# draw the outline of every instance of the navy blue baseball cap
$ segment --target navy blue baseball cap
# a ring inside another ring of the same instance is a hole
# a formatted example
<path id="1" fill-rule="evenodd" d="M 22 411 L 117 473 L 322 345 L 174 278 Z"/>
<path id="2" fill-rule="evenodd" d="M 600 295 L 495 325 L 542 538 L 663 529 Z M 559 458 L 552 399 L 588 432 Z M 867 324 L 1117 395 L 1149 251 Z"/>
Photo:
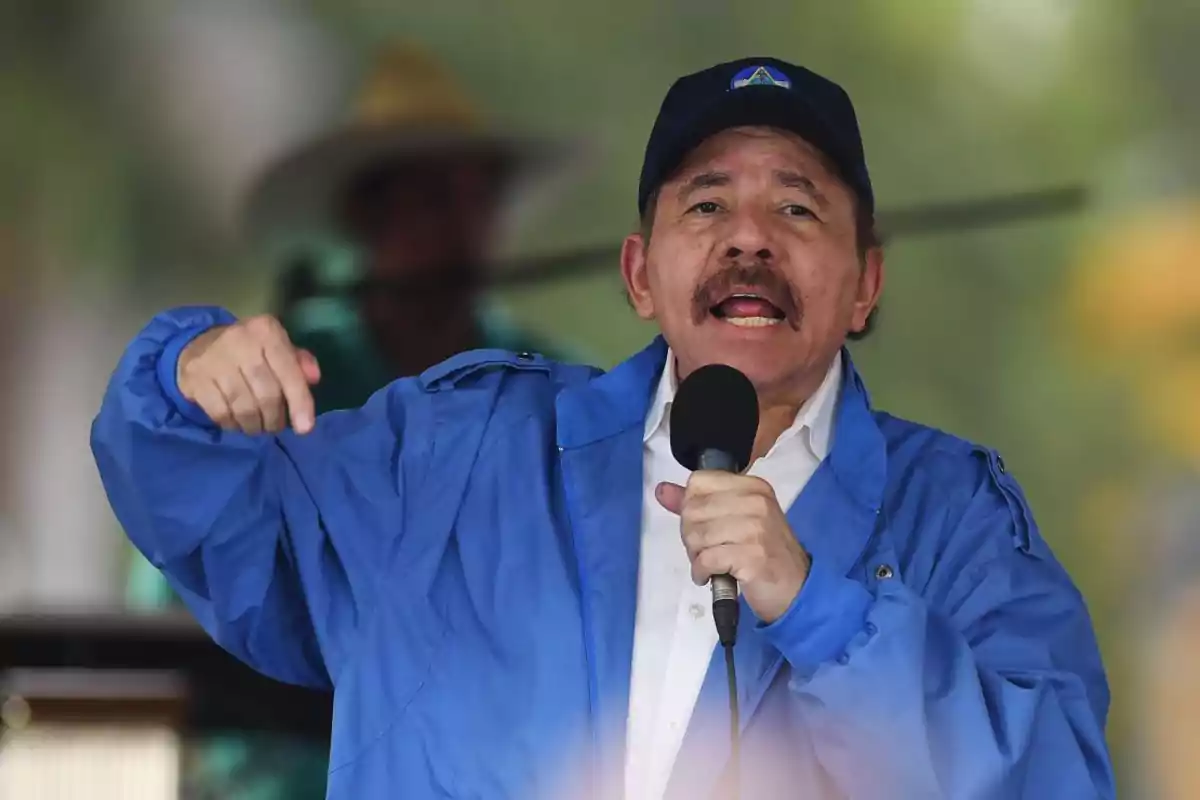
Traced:
<path id="1" fill-rule="evenodd" d="M 870 213 L 874 213 L 874 198 L 854 108 L 847 93 L 835 83 L 807 69 L 770 57 L 742 59 L 716 65 L 678 79 L 670 88 L 662 104 L 647 144 L 639 183 L 638 212 L 644 216 L 649 198 L 678 168 L 690 152 L 714 134 L 730 128 L 744 126 L 769 126 L 792 131 L 826 155 L 840 176 Z"/>

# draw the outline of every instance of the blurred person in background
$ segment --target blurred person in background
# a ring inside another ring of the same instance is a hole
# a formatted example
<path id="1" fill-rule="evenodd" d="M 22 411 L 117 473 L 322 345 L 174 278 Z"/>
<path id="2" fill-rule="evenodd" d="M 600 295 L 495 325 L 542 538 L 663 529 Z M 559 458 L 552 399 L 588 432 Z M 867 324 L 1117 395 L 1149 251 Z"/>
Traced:
<path id="1" fill-rule="evenodd" d="M 251 236 L 266 241 L 289 260 L 277 278 L 277 311 L 292 340 L 318 357 L 324 377 L 313 393 L 318 412 L 360 407 L 373 393 L 396 378 L 417 374 L 461 351 L 482 348 L 536 352 L 563 359 L 568 352 L 512 325 L 481 296 L 487 270 L 493 267 L 493 246 L 509 205 L 566 166 L 563 143 L 505 136 L 487 129 L 469 97 L 442 64 L 417 45 L 400 41 L 383 49 L 361 87 L 349 120 L 342 127 L 297 149 L 266 169 L 250 191 L 245 214 Z M 186 775 L 189 797 L 240 800 L 316 800 L 325 796 L 326 749 L 269 735 L 234 735 L 206 742 Z M 181 604 L 162 574 L 135 552 L 128 582 L 127 600 L 137 608 L 159 608 Z"/>
<path id="2" fill-rule="evenodd" d="M 1088 244 L 1070 290 L 1077 336 L 1106 374 L 1120 379 L 1129 389 L 1136 423 L 1155 453 L 1158 478 L 1146 485 L 1127 487 L 1131 517 L 1122 520 L 1128 535 L 1122 545 L 1129 557 L 1124 563 L 1135 573 L 1125 584 L 1132 592 L 1139 661 L 1130 667 L 1139 675 L 1135 717 L 1140 796 L 1177 800 L 1200 799 L 1200 671 L 1196 666 L 1200 661 L 1200 201 L 1181 201 L 1156 203 L 1137 212 L 1124 214 Z"/>
<path id="3" fill-rule="evenodd" d="M 371 394 L 397 377 L 414 375 L 456 353 L 481 347 L 564 355 L 558 347 L 508 323 L 499 309 L 482 297 L 488 270 L 495 268 L 494 248 L 511 207 L 567 168 L 572 149 L 562 142 L 505 136 L 486 129 L 472 101 L 443 66 L 414 44 L 402 41 L 383 49 L 361 89 L 348 124 L 308 144 L 267 169 L 250 192 L 246 213 L 250 230 L 290 259 L 278 282 L 278 313 L 296 344 L 313 352 L 330 371 L 314 397 L 320 410 L 360 407 Z M 334 235 L 310 237 L 312 231 Z"/>

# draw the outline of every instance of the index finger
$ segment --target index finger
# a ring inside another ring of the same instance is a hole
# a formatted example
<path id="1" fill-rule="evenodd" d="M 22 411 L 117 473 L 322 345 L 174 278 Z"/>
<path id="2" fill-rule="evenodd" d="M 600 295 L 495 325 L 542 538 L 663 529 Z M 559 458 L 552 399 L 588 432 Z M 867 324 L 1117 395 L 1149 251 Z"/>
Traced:
<path id="1" fill-rule="evenodd" d="M 689 496 L 702 496 L 716 492 L 728 490 L 731 486 L 736 484 L 740 476 L 728 472 L 712 470 L 698 470 L 691 473 L 686 488 Z"/>
<path id="2" fill-rule="evenodd" d="M 773 489 L 769 482 L 758 476 L 741 473 L 734 473 L 712 470 L 700 470 L 692 472 L 688 483 L 688 488 L 698 494 L 707 494 L 734 489 L 755 494 L 773 494 Z"/>
<path id="3" fill-rule="evenodd" d="M 313 426 L 315 418 L 315 407 L 309 385 L 300 367 L 297 351 L 288 344 L 280 343 L 266 347 L 264 353 L 268 364 L 277 377 L 287 405 L 290 420 L 297 433 L 304 434 L 310 431 Z"/>

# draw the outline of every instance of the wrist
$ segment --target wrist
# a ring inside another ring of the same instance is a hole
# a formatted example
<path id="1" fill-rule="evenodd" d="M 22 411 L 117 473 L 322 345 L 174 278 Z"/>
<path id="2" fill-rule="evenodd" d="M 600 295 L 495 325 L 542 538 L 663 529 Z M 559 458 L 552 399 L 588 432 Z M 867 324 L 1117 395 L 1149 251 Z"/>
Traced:
<path id="1" fill-rule="evenodd" d="M 804 584 L 791 605 L 781 617 L 768 624 L 759 624 L 759 629 L 790 663 L 797 674 L 807 678 L 822 664 L 836 659 L 865 623 L 867 612 L 873 599 L 869 591 L 854 579 L 834 572 L 828 564 L 816 563 L 811 565 Z"/>
<path id="2" fill-rule="evenodd" d="M 160 388 L 169 401 L 184 418 L 196 424 L 205 425 L 212 424 L 206 412 L 196 404 L 190 395 L 185 393 L 180 383 L 181 370 L 180 365 L 184 358 L 184 352 L 201 336 L 213 330 L 214 326 L 202 324 L 181 329 L 167 340 L 158 361 L 157 372 Z"/>
<path id="3" fill-rule="evenodd" d="M 189 387 L 187 366 L 197 357 L 202 354 L 221 332 L 230 326 L 224 323 L 212 326 L 191 328 L 180 332 L 172 342 L 169 350 L 173 349 L 175 353 L 173 370 L 168 371 L 173 377 L 175 386 L 180 394 L 190 402 L 195 400 L 194 394 Z"/>

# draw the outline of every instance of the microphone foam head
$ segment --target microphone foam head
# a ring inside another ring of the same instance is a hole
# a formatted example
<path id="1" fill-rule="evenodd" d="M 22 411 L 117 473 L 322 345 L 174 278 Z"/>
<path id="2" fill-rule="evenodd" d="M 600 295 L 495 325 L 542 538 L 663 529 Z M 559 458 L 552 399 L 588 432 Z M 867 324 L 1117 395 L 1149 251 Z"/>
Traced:
<path id="1" fill-rule="evenodd" d="M 689 470 L 697 470 L 701 453 L 711 448 L 732 455 L 739 471 L 744 470 L 749 464 L 757 431 L 759 416 L 757 393 L 751 381 L 736 368 L 722 364 L 711 364 L 695 370 L 680 385 L 672 405 L 670 420 L 670 433 L 672 453 L 678 462 Z"/>

